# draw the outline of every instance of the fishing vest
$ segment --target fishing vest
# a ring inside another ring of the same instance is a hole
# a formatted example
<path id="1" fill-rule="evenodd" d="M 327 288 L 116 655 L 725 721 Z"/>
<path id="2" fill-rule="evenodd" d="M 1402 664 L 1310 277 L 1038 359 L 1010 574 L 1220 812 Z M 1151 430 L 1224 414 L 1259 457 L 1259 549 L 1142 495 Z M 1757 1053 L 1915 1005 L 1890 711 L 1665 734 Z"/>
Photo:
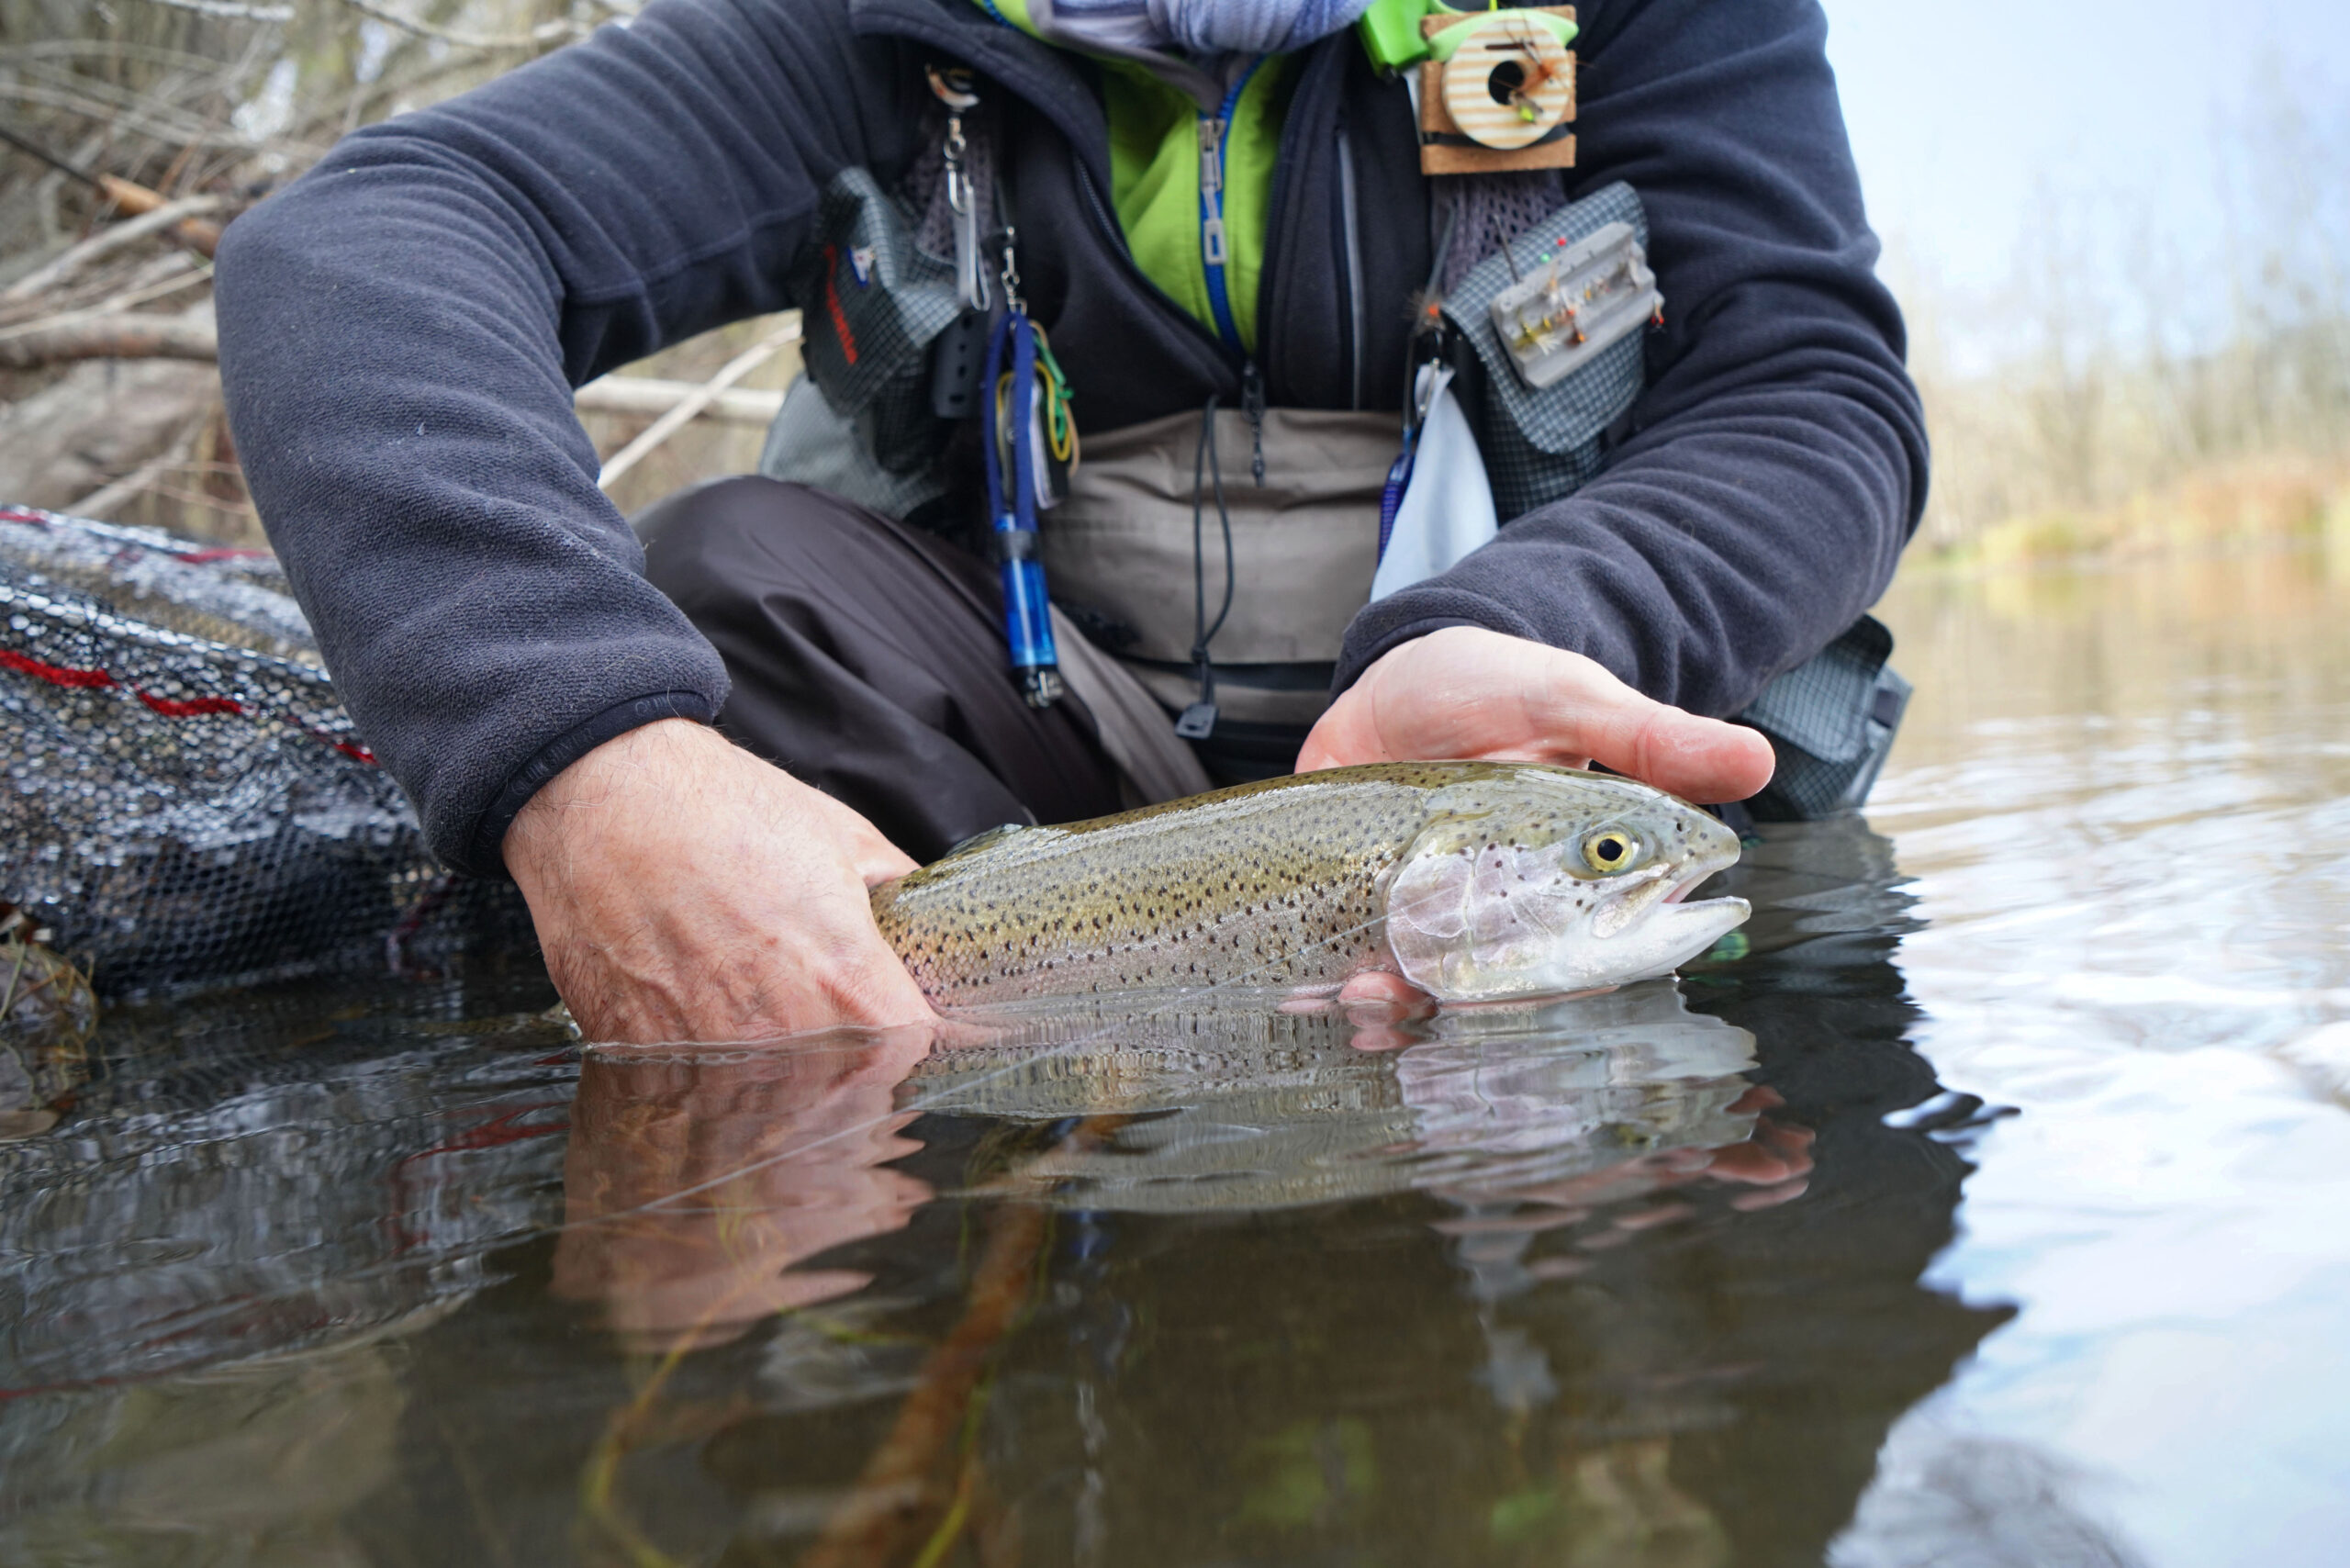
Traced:
<path id="1" fill-rule="evenodd" d="M 1020 269 L 1036 316 L 1073 369 L 1081 454 L 1061 502 L 1042 514 L 1038 541 L 1058 615 L 1090 644 L 1078 665 L 1113 664 L 1172 716 L 1199 694 L 1199 634 L 1232 584 L 1230 605 L 1209 644 L 1224 756 L 1262 752 L 1263 772 L 1283 771 L 1302 732 L 1326 706 L 1346 627 L 1368 601 L 1380 554 L 1382 491 L 1401 439 L 1403 288 L 1381 298 L 1362 284 L 1399 237 L 1427 255 L 1448 229 L 1454 248 L 1438 281 L 1448 350 L 1503 521 L 1572 493 L 1601 467 L 1609 431 L 1645 386 L 1643 331 L 1626 333 L 1539 388 L 1521 377 L 1495 328 L 1493 302 L 1520 278 L 1520 258 L 1608 235 L 1643 259 L 1648 226 L 1637 194 L 1617 183 L 1569 204 L 1555 174 L 1449 177 L 1410 218 L 1424 233 L 1375 232 L 1376 214 L 1395 205 L 1392 183 L 1373 203 L 1357 186 L 1370 158 L 1394 159 L 1366 117 L 1336 110 L 1336 156 L 1321 160 L 1331 275 L 1341 301 L 1321 396 L 1355 406 L 1301 408 L 1265 398 L 1252 361 L 1235 387 L 1225 345 L 1164 319 L 1180 308 L 1138 279 L 1097 181 L 1058 136 L 997 104 L 966 129 L 983 233 L 1015 219 Z M 960 332 L 940 117 L 928 151 L 892 189 L 859 166 L 834 177 L 790 280 L 806 316 L 803 366 L 768 434 L 759 469 L 977 543 L 982 510 L 972 426 L 942 405 L 943 357 L 974 351 Z M 1908 689 L 1883 666 L 1890 634 L 1865 619 L 1812 661 L 1779 678 L 1744 715 L 1779 751 L 1780 775 L 1754 807 L 1759 816 L 1810 818 L 1859 803 L 1887 748 Z M 1341 39 L 1302 53 L 1292 117 L 1316 112 L 1331 77 L 1360 96 Z M 1215 392 L 1225 391 L 1211 418 L 1204 403 L 1120 420 L 1186 383 Z M 1283 326 L 1279 311 L 1320 307 L 1270 275 L 1259 339 Z M 1099 340 L 1130 330 L 1156 311 L 1123 358 Z M 1320 151 L 1320 128 L 1292 126 Z"/>

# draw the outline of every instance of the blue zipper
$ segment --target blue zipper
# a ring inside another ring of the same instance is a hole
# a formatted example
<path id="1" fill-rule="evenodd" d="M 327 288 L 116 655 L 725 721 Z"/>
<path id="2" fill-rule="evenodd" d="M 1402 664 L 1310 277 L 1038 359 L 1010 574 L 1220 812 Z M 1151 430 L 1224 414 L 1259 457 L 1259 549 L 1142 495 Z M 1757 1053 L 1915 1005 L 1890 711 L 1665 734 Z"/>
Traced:
<path id="1" fill-rule="evenodd" d="M 1199 116 L 1200 158 L 1200 207 L 1203 262 L 1210 304 L 1219 336 L 1234 353 L 1246 353 L 1231 306 L 1226 270 L 1227 254 L 1223 200 L 1225 142 L 1237 106 L 1250 80 L 1269 57 L 1261 55 L 1249 63 L 1227 91 L 1218 114 Z"/>

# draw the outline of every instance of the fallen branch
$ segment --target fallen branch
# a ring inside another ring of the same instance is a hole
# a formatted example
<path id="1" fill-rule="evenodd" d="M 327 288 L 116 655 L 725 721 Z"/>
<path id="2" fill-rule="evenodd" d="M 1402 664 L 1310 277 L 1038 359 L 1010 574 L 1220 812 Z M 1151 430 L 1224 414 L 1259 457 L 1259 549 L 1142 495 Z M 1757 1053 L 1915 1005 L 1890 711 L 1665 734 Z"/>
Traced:
<path id="1" fill-rule="evenodd" d="M 216 18 L 283 24 L 293 19 L 295 12 L 291 6 L 240 4 L 235 0 L 150 0 L 152 3 Z"/>
<path id="2" fill-rule="evenodd" d="M 227 205 L 223 197 L 202 195 L 163 204 L 103 230 L 0 292 L 0 301 L 14 301 L 32 297 L 140 239 L 166 229 L 178 229 L 178 238 L 208 257 L 218 240 L 218 229 L 212 224 L 189 222 Z"/>
<path id="3" fill-rule="evenodd" d="M 580 412 L 654 417 L 656 421 L 606 465 L 602 483 L 618 476 L 688 420 L 697 418 L 762 427 L 771 422 L 782 406 L 782 392 L 733 389 L 733 384 L 800 335 L 796 320 L 778 329 L 704 383 L 609 375 L 577 389 L 575 404 Z M 207 362 L 218 361 L 217 330 L 209 322 L 160 315 L 120 315 L 75 312 L 0 330 L 0 369 L 28 369 L 89 359 L 174 358 Z"/>
<path id="4" fill-rule="evenodd" d="M 37 331 L 123 316 L 138 306 L 210 282 L 211 271 L 186 255 L 172 258 L 185 264 L 159 280 L 106 297 L 90 305 L 17 322 L 0 329 L 0 342 Z"/>
<path id="5" fill-rule="evenodd" d="M 574 398 L 580 412 L 658 418 L 700 391 L 702 384 L 668 379 L 608 376 L 578 388 Z M 720 422 L 765 427 L 771 423 L 782 406 L 782 392 L 733 388 L 706 401 L 699 417 Z"/>
<path id="6" fill-rule="evenodd" d="M 116 317 L 45 326 L 35 322 L 11 338 L 0 339 L 0 368 L 21 370 L 91 359 L 169 358 L 207 362 L 218 361 L 218 337 L 213 324 L 168 315 Z"/>
<path id="7" fill-rule="evenodd" d="M 343 0 L 344 4 L 368 17 L 411 34 L 462 48 L 483 50 L 532 49 L 576 35 L 580 29 L 567 18 L 543 24 L 521 35 L 479 35 L 447 29 L 407 17 L 371 0 Z"/>
<path id="8" fill-rule="evenodd" d="M 669 410 L 604 465 L 598 480 L 599 487 L 609 490 L 612 484 L 735 383 L 786 345 L 798 340 L 801 332 L 800 320 L 796 315 L 719 370 L 709 381 Z"/>
<path id="9" fill-rule="evenodd" d="M 173 147 L 194 146 L 249 154 L 253 144 L 237 132 L 210 130 L 203 120 L 152 99 L 139 100 L 95 79 L 83 79 L 83 87 L 70 91 L 32 82 L 0 80 L 0 99 L 73 114 L 100 122 L 118 139 L 132 135 L 148 137 Z"/>
<path id="10" fill-rule="evenodd" d="M 162 452 L 120 477 L 72 503 L 66 510 L 70 515 L 103 521 L 117 509 L 154 484 L 166 474 L 188 462 L 205 423 L 212 417 L 208 408 Z"/>

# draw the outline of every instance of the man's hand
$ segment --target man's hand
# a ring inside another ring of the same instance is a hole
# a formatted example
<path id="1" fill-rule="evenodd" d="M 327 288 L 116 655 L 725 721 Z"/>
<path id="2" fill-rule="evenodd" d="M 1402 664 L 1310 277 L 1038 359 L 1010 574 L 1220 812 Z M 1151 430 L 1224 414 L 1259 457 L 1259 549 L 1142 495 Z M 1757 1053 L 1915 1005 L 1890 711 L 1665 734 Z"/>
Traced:
<path id="1" fill-rule="evenodd" d="M 1698 717 L 1643 697 L 1589 658 L 1483 629 L 1452 626 L 1404 643 L 1382 656 L 1322 715 L 1300 752 L 1297 771 L 1395 760 L 1470 759 L 1531 761 L 1587 767 L 1592 762 L 1703 804 L 1744 800 L 1767 784 L 1774 765 L 1769 744 L 1754 730 Z"/>
<path id="2" fill-rule="evenodd" d="M 857 813 L 697 724 L 677 719 L 641 727 L 596 748 L 539 790 L 504 838 L 505 861 L 527 899 L 552 978 L 588 1040 L 632 1041 L 751 1039 L 842 1023 L 883 1025 L 927 1020 L 934 1014 L 870 917 L 868 889 L 915 866 Z"/>

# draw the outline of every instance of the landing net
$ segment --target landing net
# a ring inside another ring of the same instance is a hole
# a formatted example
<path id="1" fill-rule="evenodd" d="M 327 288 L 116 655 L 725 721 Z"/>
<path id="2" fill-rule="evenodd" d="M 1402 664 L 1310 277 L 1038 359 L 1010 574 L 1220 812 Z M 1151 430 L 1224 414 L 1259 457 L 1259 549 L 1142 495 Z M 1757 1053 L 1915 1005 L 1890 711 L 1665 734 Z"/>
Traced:
<path id="1" fill-rule="evenodd" d="M 448 956 L 484 902 L 483 884 L 459 882 L 431 860 L 409 805 L 359 739 L 319 661 L 312 634 L 268 552 L 219 549 L 164 533 L 0 505 L 0 898 L 50 931 L 49 946 L 91 969 L 98 990 L 112 994 L 274 978 L 351 964 L 408 966 Z"/>

